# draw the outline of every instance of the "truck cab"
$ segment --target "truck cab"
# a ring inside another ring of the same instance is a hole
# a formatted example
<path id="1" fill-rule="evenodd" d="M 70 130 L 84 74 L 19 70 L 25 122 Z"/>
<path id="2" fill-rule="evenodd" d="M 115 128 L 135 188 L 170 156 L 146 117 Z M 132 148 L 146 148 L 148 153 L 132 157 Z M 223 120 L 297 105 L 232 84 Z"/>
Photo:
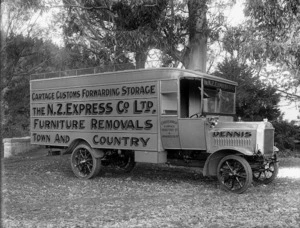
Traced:
<path id="1" fill-rule="evenodd" d="M 219 121 L 226 122 L 233 122 L 235 114 L 235 95 L 236 83 L 216 78 L 212 79 L 192 77 L 183 77 L 178 80 L 178 86 L 175 82 L 172 88 L 164 88 L 164 84 L 169 82 L 162 82 L 161 87 L 161 132 L 163 147 L 166 149 L 177 149 L 188 150 L 205 151 L 209 152 L 207 135 L 208 137 L 208 123 L 214 124 Z M 172 83 L 167 85 L 172 87 Z"/>
<path id="2" fill-rule="evenodd" d="M 217 176 L 223 187 L 228 190 L 239 193 L 243 192 L 249 186 L 253 179 L 266 184 L 272 182 L 277 175 L 278 171 L 278 164 L 276 156 L 277 149 L 274 146 L 274 127 L 266 120 L 259 122 L 252 122 L 234 121 L 238 119 L 235 112 L 236 94 L 237 83 L 209 75 L 202 75 L 202 78 L 194 77 L 182 77 L 178 79 L 177 83 L 169 83 L 161 82 L 161 136 L 163 148 L 167 151 L 167 160 L 169 164 L 200 168 L 204 176 Z M 244 170 L 241 180 L 235 173 L 238 169 Z"/>

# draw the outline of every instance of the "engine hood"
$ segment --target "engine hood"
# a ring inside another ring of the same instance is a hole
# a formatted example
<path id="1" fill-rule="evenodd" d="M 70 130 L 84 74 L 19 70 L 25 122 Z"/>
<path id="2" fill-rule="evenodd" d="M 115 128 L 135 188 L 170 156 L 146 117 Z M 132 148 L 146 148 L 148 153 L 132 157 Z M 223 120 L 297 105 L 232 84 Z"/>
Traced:
<path id="1" fill-rule="evenodd" d="M 236 150 L 241 152 L 247 155 L 252 155 L 258 151 L 258 150 L 263 153 L 271 153 L 271 150 L 273 150 L 274 130 L 273 125 L 269 122 L 218 122 L 215 126 L 211 125 L 208 131 L 208 140 L 207 138 L 208 146 L 208 151 L 212 153 L 219 150 Z M 267 145 L 266 140 L 272 141 L 272 145 Z"/>

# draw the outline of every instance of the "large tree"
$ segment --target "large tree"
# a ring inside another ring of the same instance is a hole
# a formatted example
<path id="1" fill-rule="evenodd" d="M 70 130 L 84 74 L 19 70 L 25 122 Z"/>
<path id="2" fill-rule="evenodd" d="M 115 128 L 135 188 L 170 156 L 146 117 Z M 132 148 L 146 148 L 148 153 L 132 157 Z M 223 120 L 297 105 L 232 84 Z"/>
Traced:
<path id="1" fill-rule="evenodd" d="M 182 63 L 185 68 L 206 71 L 207 49 L 207 43 L 212 42 L 218 38 L 218 34 L 225 20 L 222 11 L 219 10 L 231 4 L 234 1 L 207 1 L 189 0 L 185 1 L 173 0 L 163 0 L 159 1 L 147 0 L 140 1 L 134 0 L 94 1 L 64 0 L 66 23 L 63 24 L 66 43 L 70 46 L 81 46 L 87 49 L 103 63 L 127 63 L 134 59 L 137 68 L 144 67 L 149 50 L 154 49 L 159 49 L 162 57 L 165 62 Z"/>

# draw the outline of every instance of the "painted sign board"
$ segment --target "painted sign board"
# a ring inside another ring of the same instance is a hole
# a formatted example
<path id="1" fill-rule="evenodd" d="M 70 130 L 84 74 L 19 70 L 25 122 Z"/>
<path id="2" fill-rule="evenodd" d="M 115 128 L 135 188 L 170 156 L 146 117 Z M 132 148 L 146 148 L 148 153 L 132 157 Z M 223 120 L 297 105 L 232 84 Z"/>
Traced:
<path id="1" fill-rule="evenodd" d="M 175 149 L 173 148 L 181 149 L 180 141 L 179 136 L 178 121 L 178 117 L 176 116 L 169 116 L 165 117 L 162 117 L 161 120 L 161 135 L 163 146 L 166 149 Z"/>
<path id="2" fill-rule="evenodd" d="M 133 149 L 142 150 L 157 151 L 158 143 L 158 86 L 157 81 L 150 81 L 142 83 L 125 83 L 102 85 L 86 85 L 82 87 L 77 86 L 70 88 L 46 88 L 47 83 L 34 85 L 35 81 L 31 81 L 32 85 L 31 94 L 31 106 L 30 110 L 31 120 L 31 143 L 34 144 L 60 146 L 67 146 L 74 140 L 81 138 L 85 140 L 94 148 Z"/>

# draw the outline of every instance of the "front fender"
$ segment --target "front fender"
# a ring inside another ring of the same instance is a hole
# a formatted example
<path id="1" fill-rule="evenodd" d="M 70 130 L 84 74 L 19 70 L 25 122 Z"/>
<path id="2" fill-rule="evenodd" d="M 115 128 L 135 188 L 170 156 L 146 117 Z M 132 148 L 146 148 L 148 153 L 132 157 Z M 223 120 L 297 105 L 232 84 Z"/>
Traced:
<path id="1" fill-rule="evenodd" d="M 253 152 L 250 151 L 244 148 L 240 148 L 237 150 L 230 147 L 217 151 L 214 152 L 206 159 L 203 171 L 203 176 L 216 176 L 217 174 L 217 169 L 218 165 L 222 158 L 228 155 L 244 155 L 248 156 L 253 155 Z"/>
<path id="2" fill-rule="evenodd" d="M 228 147 L 224 146 L 221 150 L 220 149 L 212 150 L 213 151 L 209 152 L 213 154 L 219 151 L 234 151 L 245 155 L 248 156 L 250 156 L 255 155 L 253 154 L 255 153 L 248 148 L 240 147 L 226 146 Z"/>

